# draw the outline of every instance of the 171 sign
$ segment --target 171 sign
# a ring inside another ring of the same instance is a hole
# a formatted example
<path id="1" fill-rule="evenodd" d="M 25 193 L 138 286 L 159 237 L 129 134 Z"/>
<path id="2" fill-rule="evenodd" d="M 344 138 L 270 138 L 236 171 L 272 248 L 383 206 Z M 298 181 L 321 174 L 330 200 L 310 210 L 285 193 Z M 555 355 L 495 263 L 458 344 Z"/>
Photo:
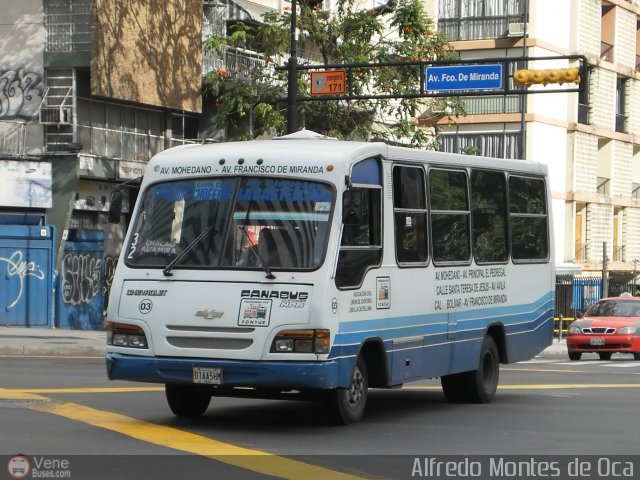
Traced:
<path id="1" fill-rule="evenodd" d="M 501 64 L 481 64 L 478 65 L 438 66 L 430 67 L 426 67 L 425 76 L 425 89 L 427 93 L 440 92 L 478 90 L 497 90 L 503 88 L 503 73 Z"/>

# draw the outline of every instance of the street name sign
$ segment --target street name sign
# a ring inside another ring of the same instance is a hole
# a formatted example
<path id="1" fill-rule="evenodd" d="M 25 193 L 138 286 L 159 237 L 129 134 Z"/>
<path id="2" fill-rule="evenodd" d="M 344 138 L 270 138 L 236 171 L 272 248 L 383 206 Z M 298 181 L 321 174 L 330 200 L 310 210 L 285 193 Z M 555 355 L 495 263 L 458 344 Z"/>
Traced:
<path id="1" fill-rule="evenodd" d="M 503 73 L 501 64 L 482 64 L 480 65 L 467 65 L 426 67 L 425 76 L 425 89 L 427 93 L 478 90 L 495 90 L 503 88 Z"/>

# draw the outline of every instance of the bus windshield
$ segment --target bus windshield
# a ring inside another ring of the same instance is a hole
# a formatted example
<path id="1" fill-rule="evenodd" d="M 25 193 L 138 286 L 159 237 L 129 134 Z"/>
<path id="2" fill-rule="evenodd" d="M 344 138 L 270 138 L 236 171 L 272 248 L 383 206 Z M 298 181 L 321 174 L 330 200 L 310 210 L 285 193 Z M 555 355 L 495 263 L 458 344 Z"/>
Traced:
<path id="1" fill-rule="evenodd" d="M 125 256 L 126 264 L 132 267 L 179 268 L 274 270 L 311 270 L 319 267 L 324 259 L 334 201 L 334 190 L 330 185 L 312 181 L 268 178 L 228 178 L 180 180 L 153 184 L 145 191 L 134 225 Z"/>

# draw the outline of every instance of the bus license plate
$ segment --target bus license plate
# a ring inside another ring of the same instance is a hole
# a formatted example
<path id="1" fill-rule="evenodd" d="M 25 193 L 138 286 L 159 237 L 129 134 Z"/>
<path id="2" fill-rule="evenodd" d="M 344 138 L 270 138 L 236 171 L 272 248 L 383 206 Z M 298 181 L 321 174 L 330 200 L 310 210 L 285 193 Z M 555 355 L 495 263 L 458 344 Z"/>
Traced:
<path id="1" fill-rule="evenodd" d="M 605 339 L 603 338 L 591 338 L 590 341 L 590 345 L 595 346 L 600 346 L 605 345 Z"/>
<path id="2" fill-rule="evenodd" d="M 202 384 L 221 385 L 223 381 L 223 373 L 221 368 L 207 368 L 193 367 L 193 383 Z"/>

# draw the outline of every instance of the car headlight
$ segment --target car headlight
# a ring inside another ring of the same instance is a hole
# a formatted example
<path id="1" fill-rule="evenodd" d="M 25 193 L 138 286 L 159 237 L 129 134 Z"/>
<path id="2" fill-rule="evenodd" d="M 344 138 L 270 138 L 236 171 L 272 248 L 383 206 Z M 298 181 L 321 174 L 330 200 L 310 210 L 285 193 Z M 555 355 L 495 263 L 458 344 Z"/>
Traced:
<path id="1" fill-rule="evenodd" d="M 627 334 L 636 334 L 637 329 L 633 326 L 627 326 L 619 329 L 618 332 L 620 334 L 626 335 Z"/>
<path id="2" fill-rule="evenodd" d="M 580 327 L 576 326 L 569 326 L 568 331 L 569 334 L 580 334 L 582 331 Z"/>

